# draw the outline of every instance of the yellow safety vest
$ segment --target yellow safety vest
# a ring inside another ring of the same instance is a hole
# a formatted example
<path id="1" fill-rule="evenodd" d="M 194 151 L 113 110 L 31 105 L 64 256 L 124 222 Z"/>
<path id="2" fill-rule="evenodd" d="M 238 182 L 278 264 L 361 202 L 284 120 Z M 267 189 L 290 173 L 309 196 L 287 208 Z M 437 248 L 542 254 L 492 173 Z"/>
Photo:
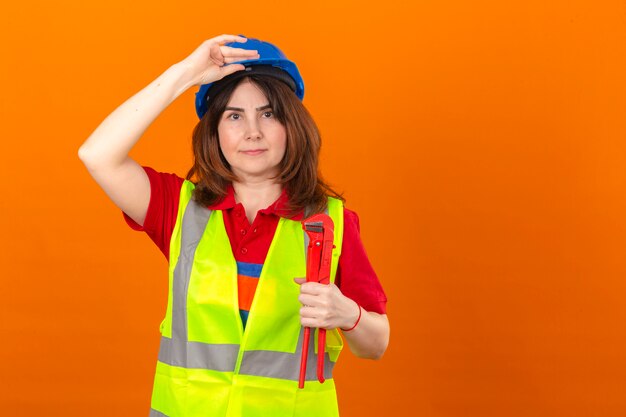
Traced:
<path id="1" fill-rule="evenodd" d="M 191 197 L 195 185 L 186 179 L 181 189 L 178 213 L 170 244 L 169 287 L 166 315 L 161 325 L 161 342 L 152 395 L 150 416 L 187 417 L 213 416 L 244 417 L 268 416 L 275 417 L 306 417 L 339 416 L 332 370 L 344 344 L 337 329 L 327 331 L 325 362 L 325 383 L 318 383 L 316 376 L 317 331 L 310 341 L 305 389 L 298 389 L 298 383 L 303 333 L 299 313 L 301 306 L 298 297 L 300 289 L 292 278 L 305 276 L 306 237 L 300 222 L 281 218 L 279 222 L 261 273 L 245 330 L 242 325 L 238 303 L 237 267 L 225 228 L 221 211 L 212 211 L 196 203 Z M 331 283 L 335 277 L 343 237 L 343 206 L 340 200 L 328 198 L 328 213 L 334 221 L 335 235 L 331 272 Z"/>

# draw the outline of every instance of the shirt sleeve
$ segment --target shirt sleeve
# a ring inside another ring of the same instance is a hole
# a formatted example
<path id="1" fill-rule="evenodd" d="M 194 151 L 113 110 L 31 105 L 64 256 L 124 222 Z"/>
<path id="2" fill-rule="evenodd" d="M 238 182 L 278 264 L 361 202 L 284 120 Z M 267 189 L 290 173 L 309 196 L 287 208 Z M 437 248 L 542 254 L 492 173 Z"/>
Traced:
<path id="1" fill-rule="evenodd" d="M 184 179 L 175 174 L 159 172 L 150 167 L 142 166 L 148 176 L 150 183 L 151 194 L 148 208 L 145 220 L 143 226 L 139 224 L 129 217 L 126 213 L 122 212 L 124 218 L 126 222 L 133 230 L 145 232 L 149 237 L 157 246 L 169 262 L 169 249 L 171 236 L 175 225 L 178 209 L 180 192 Z"/>
<path id="2" fill-rule="evenodd" d="M 366 310 L 386 315 L 386 306 L 387 298 L 380 282 L 368 258 L 360 236 L 360 228 L 358 214 L 344 207 L 344 232 L 341 255 L 339 259 L 335 282 L 345 296 L 355 301 Z"/>

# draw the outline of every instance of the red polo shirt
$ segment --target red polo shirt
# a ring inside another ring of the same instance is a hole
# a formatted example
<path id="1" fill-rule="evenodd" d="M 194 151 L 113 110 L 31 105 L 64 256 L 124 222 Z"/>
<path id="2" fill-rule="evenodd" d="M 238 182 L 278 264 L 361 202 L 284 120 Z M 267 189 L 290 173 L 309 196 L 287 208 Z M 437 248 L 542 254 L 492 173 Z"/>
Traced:
<path id="1" fill-rule="evenodd" d="M 234 191 L 231 185 L 225 198 L 209 208 L 223 211 L 224 223 L 239 270 L 239 294 L 240 310 L 249 310 L 261 267 L 264 262 L 280 217 L 286 217 L 288 197 L 284 190 L 280 197 L 271 205 L 265 209 L 259 210 L 252 224 L 247 219 L 243 205 L 235 201 Z M 352 299 L 362 306 L 365 310 L 385 314 L 387 299 L 380 283 L 368 259 L 360 237 L 359 219 L 356 213 L 344 207 L 344 237 L 335 282 L 344 295 Z M 125 221 L 132 229 L 145 232 L 158 247 L 169 261 L 169 244 L 177 216 L 180 192 L 184 179 L 175 174 L 158 172 L 149 167 L 143 167 L 148 176 L 151 186 L 151 196 L 143 228 L 124 213 Z"/>

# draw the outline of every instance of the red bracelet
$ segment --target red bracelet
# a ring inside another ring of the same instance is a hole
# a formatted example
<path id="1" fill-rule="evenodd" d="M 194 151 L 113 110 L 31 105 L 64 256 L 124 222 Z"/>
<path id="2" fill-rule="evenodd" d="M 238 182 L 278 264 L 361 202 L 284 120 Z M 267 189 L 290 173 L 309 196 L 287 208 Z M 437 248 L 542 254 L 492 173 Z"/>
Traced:
<path id="1" fill-rule="evenodd" d="M 357 305 L 359 308 L 359 315 L 355 323 L 352 327 L 348 329 L 342 329 L 344 328 L 340 329 L 345 332 L 353 330 L 358 324 L 361 318 L 362 309 L 360 305 L 357 304 Z"/>

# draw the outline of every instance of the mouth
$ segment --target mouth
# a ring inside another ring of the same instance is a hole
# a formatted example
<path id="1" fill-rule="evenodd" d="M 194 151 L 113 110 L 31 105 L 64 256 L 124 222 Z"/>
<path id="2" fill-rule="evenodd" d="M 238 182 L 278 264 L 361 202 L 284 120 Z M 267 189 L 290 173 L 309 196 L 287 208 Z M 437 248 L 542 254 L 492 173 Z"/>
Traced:
<path id="1" fill-rule="evenodd" d="M 253 155 L 258 155 L 266 151 L 265 149 L 253 149 L 249 150 L 245 150 L 239 151 L 242 153 L 246 155 L 255 156 Z"/>

